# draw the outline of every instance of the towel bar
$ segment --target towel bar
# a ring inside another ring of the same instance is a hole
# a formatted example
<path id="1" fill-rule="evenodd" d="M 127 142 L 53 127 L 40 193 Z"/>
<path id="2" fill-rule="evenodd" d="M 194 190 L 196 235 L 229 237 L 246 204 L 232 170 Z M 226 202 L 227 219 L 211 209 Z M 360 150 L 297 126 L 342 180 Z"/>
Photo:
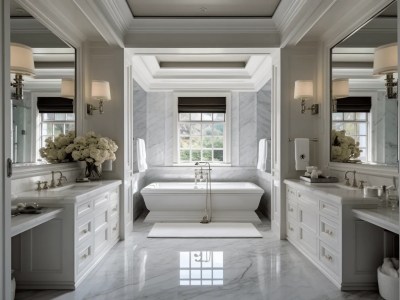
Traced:
<path id="1" fill-rule="evenodd" d="M 320 140 L 317 138 L 309 138 L 310 141 L 314 142 L 318 142 Z M 290 142 L 292 142 L 296 139 L 292 138 L 289 138 L 288 141 Z"/>

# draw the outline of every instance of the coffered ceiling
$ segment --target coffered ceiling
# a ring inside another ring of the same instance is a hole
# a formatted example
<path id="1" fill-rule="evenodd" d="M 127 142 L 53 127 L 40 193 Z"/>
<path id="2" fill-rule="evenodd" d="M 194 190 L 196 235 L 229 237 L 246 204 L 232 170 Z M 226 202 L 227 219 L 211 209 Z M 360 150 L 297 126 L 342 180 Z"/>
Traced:
<path id="1" fill-rule="evenodd" d="M 224 0 L 220 1 L 210 0 L 193 1 L 181 0 L 126 0 L 131 10 L 132 14 L 135 18 L 140 17 L 207 17 L 272 17 L 281 0 Z"/>

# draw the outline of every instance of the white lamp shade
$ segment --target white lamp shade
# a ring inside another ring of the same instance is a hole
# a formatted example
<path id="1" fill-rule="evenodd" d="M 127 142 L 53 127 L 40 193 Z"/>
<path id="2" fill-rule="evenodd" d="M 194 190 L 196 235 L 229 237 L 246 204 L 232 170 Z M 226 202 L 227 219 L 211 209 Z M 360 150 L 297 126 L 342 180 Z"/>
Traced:
<path id="1" fill-rule="evenodd" d="M 65 79 L 63 78 L 61 82 L 61 97 L 74 98 L 75 94 L 75 84 L 73 79 Z"/>
<path id="2" fill-rule="evenodd" d="M 92 90 L 91 92 L 92 98 L 100 100 L 108 101 L 111 100 L 110 87 L 109 82 L 107 81 L 101 81 L 93 80 L 92 83 Z"/>
<path id="3" fill-rule="evenodd" d="M 11 73 L 32 76 L 35 74 L 34 61 L 33 56 L 33 52 L 31 48 L 25 45 L 16 43 L 11 43 L 10 50 L 10 67 Z"/>
<path id="4" fill-rule="evenodd" d="M 334 79 L 332 82 L 332 97 L 336 99 L 341 98 L 348 97 L 349 95 L 349 80 L 347 79 Z"/>
<path id="5" fill-rule="evenodd" d="M 398 64 L 398 48 L 397 43 L 386 44 L 375 49 L 373 65 L 373 74 L 376 75 L 397 72 Z"/>
<path id="6" fill-rule="evenodd" d="M 294 95 L 294 99 L 298 99 L 307 98 L 313 97 L 313 82 L 310 80 L 298 80 L 296 81 L 295 82 Z"/>

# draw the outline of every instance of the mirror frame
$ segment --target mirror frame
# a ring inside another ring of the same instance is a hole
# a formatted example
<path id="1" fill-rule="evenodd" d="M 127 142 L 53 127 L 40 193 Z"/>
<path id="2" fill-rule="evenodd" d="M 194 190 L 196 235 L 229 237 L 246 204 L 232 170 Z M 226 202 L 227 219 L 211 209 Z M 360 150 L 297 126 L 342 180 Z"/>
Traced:
<path id="1" fill-rule="evenodd" d="M 373 11 L 370 11 L 366 17 L 355 21 L 347 27 L 349 31 L 344 31 L 324 43 L 323 48 L 324 71 L 325 77 L 324 84 L 326 88 L 324 90 L 324 95 L 327 100 L 322 110 L 324 120 L 329 119 L 329 126 L 324 127 L 324 136 L 321 140 L 322 143 L 320 148 L 323 149 L 323 157 L 324 165 L 331 170 L 344 172 L 350 169 L 355 170 L 361 173 L 365 174 L 391 178 L 394 176 L 398 176 L 399 172 L 400 147 L 398 145 L 398 159 L 397 164 L 391 165 L 367 163 L 360 163 L 354 164 L 331 161 L 331 135 L 332 113 L 331 109 L 332 81 L 332 57 L 331 53 L 333 48 L 358 30 L 378 15 L 396 0 L 394 0 L 383 4 L 383 6 Z M 400 104 L 398 107 L 398 116 L 400 116 Z M 397 24 L 399 24 L 399 16 L 398 18 Z"/>

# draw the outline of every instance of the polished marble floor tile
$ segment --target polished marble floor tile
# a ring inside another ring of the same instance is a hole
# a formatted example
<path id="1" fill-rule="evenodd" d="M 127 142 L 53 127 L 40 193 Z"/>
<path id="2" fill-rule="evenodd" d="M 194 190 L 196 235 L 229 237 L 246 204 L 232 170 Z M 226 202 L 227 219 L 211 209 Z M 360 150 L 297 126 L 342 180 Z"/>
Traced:
<path id="1" fill-rule="evenodd" d="M 119 242 L 81 285 L 74 291 L 22 291 L 17 293 L 16 299 L 57 299 L 61 300 L 78 299 L 148 299 L 152 300 L 195 299 L 265 300 L 319 300 L 360 299 L 364 300 L 381 299 L 376 292 L 341 292 L 297 250 L 287 242 L 276 239 L 270 232 L 269 222 L 265 219 L 257 228 L 264 235 L 261 239 L 148 239 L 147 235 L 152 226 L 143 222 L 143 217 L 135 222 L 133 231 L 124 242 Z"/>

